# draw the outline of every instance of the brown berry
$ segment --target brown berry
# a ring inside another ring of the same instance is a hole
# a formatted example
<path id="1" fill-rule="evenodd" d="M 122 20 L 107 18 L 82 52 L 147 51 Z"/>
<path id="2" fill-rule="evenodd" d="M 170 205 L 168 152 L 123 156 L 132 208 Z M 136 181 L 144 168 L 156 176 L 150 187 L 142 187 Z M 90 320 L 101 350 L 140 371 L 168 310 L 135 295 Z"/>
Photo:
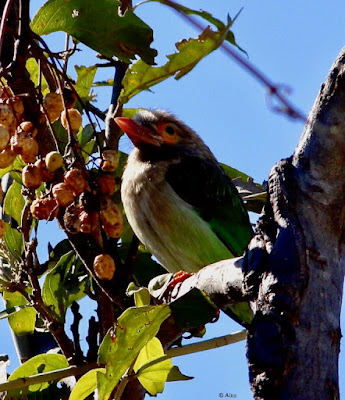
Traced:
<path id="1" fill-rule="evenodd" d="M 24 132 L 19 132 L 21 133 L 17 133 L 11 137 L 10 141 L 12 152 L 13 150 L 16 154 L 20 154 L 23 152 L 23 148 L 25 141 L 30 137 Z"/>
<path id="2" fill-rule="evenodd" d="M 87 184 L 83 174 L 79 169 L 74 168 L 70 170 L 64 175 L 64 180 L 67 185 L 71 188 L 75 196 L 79 196 L 81 193 L 85 191 Z"/>
<path id="3" fill-rule="evenodd" d="M 66 108 L 70 109 L 74 107 L 76 103 L 77 97 L 76 93 L 70 89 L 65 87 L 63 90 L 63 96 L 65 100 Z"/>
<path id="4" fill-rule="evenodd" d="M 100 219 L 104 230 L 110 237 L 117 238 L 121 236 L 123 229 L 123 224 L 122 215 L 120 210 L 116 204 L 108 197 L 104 197 L 100 199 Z"/>
<path id="5" fill-rule="evenodd" d="M 66 209 L 63 220 L 64 220 L 64 227 L 69 233 L 74 234 L 80 232 L 81 227 L 80 214 L 82 211 L 82 207 L 78 204 L 70 204 Z"/>
<path id="6" fill-rule="evenodd" d="M 97 182 L 99 190 L 100 193 L 104 195 L 108 195 L 110 196 L 114 194 L 116 189 L 116 184 L 115 180 L 111 175 L 107 174 L 103 174 L 98 178 Z"/>
<path id="7" fill-rule="evenodd" d="M 55 151 L 50 151 L 45 157 L 45 161 L 47 168 L 50 172 L 54 172 L 55 171 L 63 166 L 63 158 L 61 154 L 59 152 Z"/>
<path id="8" fill-rule="evenodd" d="M 0 124 L 0 151 L 4 150 L 7 146 L 9 142 L 10 136 L 10 134 L 8 128 L 4 125 Z"/>
<path id="9" fill-rule="evenodd" d="M 24 167 L 22 173 L 22 177 L 23 185 L 28 188 L 31 189 L 36 189 L 41 185 L 42 181 L 41 173 L 38 167 L 32 164 L 29 164 Z"/>
<path id="10" fill-rule="evenodd" d="M 13 96 L 14 96 L 14 94 L 11 88 L 7 85 L 4 85 L 0 87 L 0 99 L 2 100 L 6 100 Z"/>
<path id="11" fill-rule="evenodd" d="M 24 112 L 24 105 L 22 100 L 21 97 L 17 96 L 13 96 L 7 100 L 8 103 L 12 109 L 17 120 L 21 118 Z"/>
<path id="12" fill-rule="evenodd" d="M 93 263 L 94 271 L 97 277 L 102 280 L 111 280 L 113 277 L 116 269 L 114 260 L 113 259 L 110 255 L 106 254 L 101 254 L 97 256 L 96 256 Z"/>
<path id="13" fill-rule="evenodd" d="M 63 110 L 60 118 L 62 126 L 67 130 L 68 130 L 69 126 L 72 131 L 78 131 L 82 124 L 82 117 L 80 113 L 77 109 L 71 108 L 72 109 Z M 68 113 L 68 117 L 67 119 L 67 115 Z"/>
<path id="14" fill-rule="evenodd" d="M 59 119 L 61 113 L 64 109 L 63 103 L 62 100 L 61 95 L 57 93 L 48 93 L 44 99 L 43 102 L 43 106 L 47 114 L 49 121 L 52 123 Z"/>
<path id="15" fill-rule="evenodd" d="M 29 135 L 33 138 L 35 138 L 38 132 L 36 127 L 34 126 L 32 122 L 28 121 L 24 121 L 18 126 L 17 130 L 18 134 L 20 132 L 24 132 L 27 134 L 31 134 Z"/>
<path id="16" fill-rule="evenodd" d="M 6 226 L 8 225 L 5 221 L 1 220 L 0 221 L 0 237 L 1 239 L 4 235 L 6 230 Z"/>
<path id="17" fill-rule="evenodd" d="M 92 232 L 92 220 L 90 214 L 84 210 L 84 211 L 81 212 L 79 216 L 81 225 L 80 227 L 80 231 L 87 234 Z"/>
<path id="18" fill-rule="evenodd" d="M 5 168 L 6 168 L 12 165 L 16 157 L 16 155 L 9 146 L 4 149 L 4 150 L 0 152 L 0 169 Z"/>
<path id="19" fill-rule="evenodd" d="M 58 205 L 55 199 L 51 197 L 47 197 L 43 198 L 37 199 L 33 201 L 30 207 L 30 210 L 32 214 L 36 219 L 43 220 L 43 219 L 47 220 L 51 220 L 55 218 L 57 214 L 58 210 Z"/>
<path id="20" fill-rule="evenodd" d="M 71 204 L 74 200 L 74 195 L 70 187 L 65 183 L 59 183 L 55 185 L 54 185 L 52 189 L 52 192 L 55 199 L 60 206 L 65 207 L 66 207 Z"/>
<path id="21" fill-rule="evenodd" d="M 32 163 L 36 161 L 36 158 L 39 152 L 39 146 L 37 141 L 31 137 L 27 136 L 26 140 L 24 141 L 20 155 L 23 161 L 27 163 Z"/>
<path id="22" fill-rule="evenodd" d="M 115 171 L 118 165 L 118 155 L 117 151 L 113 150 L 105 150 L 102 152 L 102 156 L 101 169 L 104 171 L 111 172 Z"/>
<path id="23" fill-rule="evenodd" d="M 1 103 L 0 106 L 0 123 L 4 125 L 9 128 L 14 126 L 12 125 L 15 124 L 15 117 L 11 107 L 7 104 Z"/>
<path id="24" fill-rule="evenodd" d="M 45 161 L 42 159 L 35 161 L 35 165 L 39 168 L 41 175 L 42 181 L 45 182 L 50 182 L 53 178 L 55 173 L 48 171 Z"/>

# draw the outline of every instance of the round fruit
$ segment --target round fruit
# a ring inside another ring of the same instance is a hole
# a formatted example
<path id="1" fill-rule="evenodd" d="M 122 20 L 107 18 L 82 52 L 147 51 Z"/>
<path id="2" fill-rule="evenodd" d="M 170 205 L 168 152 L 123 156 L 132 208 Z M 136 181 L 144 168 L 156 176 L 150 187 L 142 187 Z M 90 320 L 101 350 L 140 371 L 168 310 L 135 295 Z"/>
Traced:
<path id="1" fill-rule="evenodd" d="M 65 183 L 59 183 L 55 185 L 54 185 L 52 189 L 52 192 L 55 199 L 60 206 L 65 207 L 66 207 L 71 204 L 74 200 L 74 195 L 70 187 Z"/>
<path id="2" fill-rule="evenodd" d="M 25 142 L 28 138 L 29 136 L 24 132 L 19 132 L 12 136 L 10 140 L 11 148 L 16 154 L 21 154 L 23 150 L 23 147 Z"/>
<path id="3" fill-rule="evenodd" d="M 31 137 L 35 138 L 38 132 L 32 122 L 28 121 L 24 121 L 18 126 L 17 131 L 18 132 L 24 132 L 31 135 Z"/>
<path id="4" fill-rule="evenodd" d="M 52 151 L 45 156 L 45 161 L 48 171 L 53 172 L 62 167 L 63 165 L 63 158 L 61 154 L 56 151 Z"/>
<path id="5" fill-rule="evenodd" d="M 110 196 L 114 194 L 116 189 L 116 185 L 115 180 L 111 175 L 107 174 L 103 174 L 98 178 L 97 182 L 99 190 L 100 193 L 104 195 L 108 195 Z"/>
<path id="6" fill-rule="evenodd" d="M 105 150 L 102 152 L 102 156 L 101 169 L 104 171 L 111 172 L 115 171 L 118 165 L 118 155 L 117 151 L 113 150 Z"/>
<path id="7" fill-rule="evenodd" d="M 64 223 L 64 227 L 69 233 L 74 234 L 80 232 L 81 227 L 80 214 L 82 211 L 82 207 L 78 204 L 72 204 L 67 207 L 63 217 Z"/>
<path id="8" fill-rule="evenodd" d="M 36 158 L 39 152 L 39 146 L 37 141 L 31 137 L 27 136 L 25 141 L 24 141 L 20 155 L 23 161 L 27 163 L 32 163 L 36 161 Z"/>
<path id="9" fill-rule="evenodd" d="M 2 100 L 6 100 L 13 96 L 14 96 L 14 94 L 11 88 L 7 85 L 4 85 L 0 87 L 0 99 Z"/>
<path id="10" fill-rule="evenodd" d="M 4 149 L 4 150 L 0 152 L 0 169 L 5 168 L 6 168 L 12 165 L 16 157 L 16 155 L 9 146 Z"/>
<path id="11" fill-rule="evenodd" d="M 10 134 L 8 128 L 4 125 L 0 124 L 0 151 L 4 150 L 7 146 L 9 142 L 10 136 Z"/>
<path id="12" fill-rule="evenodd" d="M 30 189 L 36 189 L 41 185 L 42 181 L 42 179 L 40 171 L 38 167 L 32 164 L 31 164 L 24 166 L 22 173 L 22 177 L 23 185 L 26 187 Z"/>
<path id="13" fill-rule="evenodd" d="M 64 180 L 67 185 L 71 188 L 75 196 L 79 196 L 81 193 L 85 191 L 86 187 L 86 181 L 83 174 L 79 169 L 74 168 L 70 170 L 64 175 Z"/>
<path id="14" fill-rule="evenodd" d="M 0 237 L 1 239 L 4 235 L 6 230 L 7 223 L 5 221 L 1 220 L 0 221 Z"/>
<path id="15" fill-rule="evenodd" d="M 30 207 L 30 210 L 34 218 L 41 220 L 43 219 L 47 220 L 50 220 L 54 219 L 58 211 L 58 205 L 55 199 L 51 197 L 47 197 L 43 198 L 37 199 L 33 201 Z"/>
<path id="16" fill-rule="evenodd" d="M 78 131 L 82 124 L 82 117 L 80 113 L 77 109 L 72 108 L 62 111 L 61 116 L 61 118 L 60 116 L 62 126 L 67 130 L 68 130 L 69 126 L 72 131 Z M 67 119 L 67 115 L 68 113 L 68 117 Z"/>
<path id="17" fill-rule="evenodd" d="M 81 222 L 80 231 L 87 234 L 92 232 L 92 220 L 89 213 L 85 211 L 82 211 L 79 216 L 80 222 Z"/>
<path id="18" fill-rule="evenodd" d="M 4 125 L 9 128 L 12 127 L 15 122 L 15 117 L 11 107 L 7 104 L 1 103 L 0 106 L 0 123 Z"/>
<path id="19" fill-rule="evenodd" d="M 70 109 L 74 107 L 76 103 L 77 97 L 76 93 L 69 88 L 65 87 L 63 90 L 63 96 L 65 100 L 66 108 Z"/>
<path id="20" fill-rule="evenodd" d="M 106 254 L 101 254 L 97 256 L 96 256 L 93 263 L 94 271 L 97 277 L 102 280 L 111 280 L 113 277 L 116 269 L 114 260 L 113 259 L 110 255 Z"/>
<path id="21" fill-rule="evenodd" d="M 57 93 L 48 93 L 44 99 L 43 102 L 43 107 L 45 110 L 47 114 L 49 121 L 52 123 L 59 119 L 61 113 L 64 109 L 64 106 L 62 100 L 61 95 Z"/>
<path id="22" fill-rule="evenodd" d="M 123 224 L 122 215 L 120 210 L 114 202 L 108 197 L 102 197 L 100 203 L 100 218 L 103 228 L 107 235 L 113 238 L 117 238 L 121 236 L 123 229 Z"/>
<path id="23" fill-rule="evenodd" d="M 20 119 L 22 115 L 24 112 L 24 105 L 22 100 L 21 97 L 17 96 L 13 96 L 7 100 L 8 105 L 9 104 L 13 111 L 17 119 Z"/>
<path id="24" fill-rule="evenodd" d="M 39 168 L 41 175 L 42 181 L 45 182 L 50 182 L 53 178 L 55 173 L 48 171 L 46 164 L 44 160 L 40 159 L 35 162 L 35 165 Z"/>

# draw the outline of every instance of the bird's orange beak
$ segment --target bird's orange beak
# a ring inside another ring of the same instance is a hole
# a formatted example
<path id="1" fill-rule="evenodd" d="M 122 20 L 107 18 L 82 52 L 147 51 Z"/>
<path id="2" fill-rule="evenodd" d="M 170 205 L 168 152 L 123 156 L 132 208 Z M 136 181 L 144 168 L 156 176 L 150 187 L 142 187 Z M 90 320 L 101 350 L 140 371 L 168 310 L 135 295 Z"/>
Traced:
<path id="1" fill-rule="evenodd" d="M 161 139 L 159 136 L 155 136 L 154 132 L 149 128 L 142 126 L 131 119 L 126 117 L 115 117 L 115 121 L 122 131 L 128 135 L 134 145 L 146 143 L 148 144 L 152 144 L 157 146 L 161 144 Z"/>

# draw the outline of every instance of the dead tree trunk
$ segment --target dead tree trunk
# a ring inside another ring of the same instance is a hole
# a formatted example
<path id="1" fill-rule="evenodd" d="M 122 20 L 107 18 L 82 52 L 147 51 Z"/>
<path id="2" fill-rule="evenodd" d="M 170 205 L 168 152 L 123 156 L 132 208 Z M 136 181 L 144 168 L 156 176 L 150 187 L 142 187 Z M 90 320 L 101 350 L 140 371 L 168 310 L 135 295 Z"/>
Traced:
<path id="1" fill-rule="evenodd" d="M 307 399 L 339 399 L 338 376 L 338 359 L 340 344 L 340 316 L 344 270 L 345 162 L 345 50 L 344 48 L 332 67 L 325 83 L 322 87 L 309 116 L 304 132 L 292 157 L 277 164 L 272 170 L 269 180 L 269 200 L 257 228 L 257 234 L 251 243 L 246 274 L 247 292 L 254 296 L 255 317 L 248 336 L 248 357 L 252 389 L 256 399 Z"/>

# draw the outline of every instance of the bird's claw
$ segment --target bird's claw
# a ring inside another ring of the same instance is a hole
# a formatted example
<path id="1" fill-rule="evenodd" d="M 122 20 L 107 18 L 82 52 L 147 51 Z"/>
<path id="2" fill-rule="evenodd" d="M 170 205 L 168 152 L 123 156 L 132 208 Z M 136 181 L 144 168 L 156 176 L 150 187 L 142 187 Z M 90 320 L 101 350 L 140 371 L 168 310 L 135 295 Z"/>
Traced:
<path id="1" fill-rule="evenodd" d="M 173 292 L 177 285 L 181 284 L 182 282 L 192 276 L 194 274 L 184 271 L 180 271 L 174 274 L 166 289 L 164 298 L 172 300 L 170 299 L 174 299 Z"/>

